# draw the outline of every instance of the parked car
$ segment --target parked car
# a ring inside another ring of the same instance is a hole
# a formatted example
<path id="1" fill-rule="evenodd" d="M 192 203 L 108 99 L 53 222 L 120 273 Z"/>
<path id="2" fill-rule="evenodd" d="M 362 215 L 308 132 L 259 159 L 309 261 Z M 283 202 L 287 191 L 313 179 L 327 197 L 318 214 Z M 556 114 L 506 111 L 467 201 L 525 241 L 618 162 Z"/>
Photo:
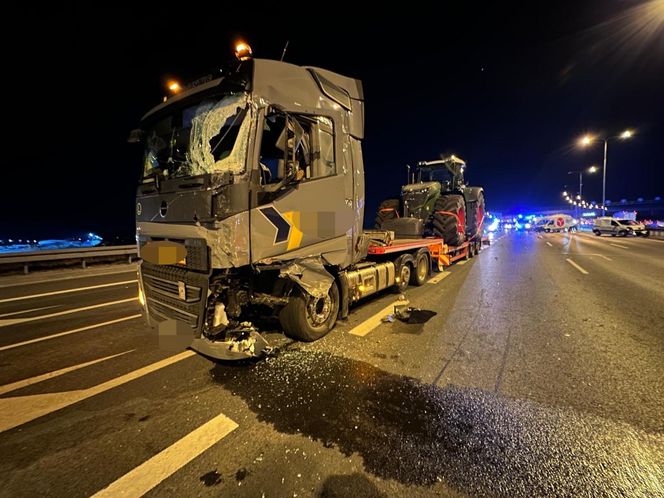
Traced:
<path id="1" fill-rule="evenodd" d="M 593 233 L 598 236 L 605 234 L 609 234 L 612 236 L 627 236 L 631 235 L 648 237 L 650 233 L 643 224 L 633 220 L 622 219 L 618 219 L 611 217 L 600 217 L 595 219 L 593 229 Z"/>

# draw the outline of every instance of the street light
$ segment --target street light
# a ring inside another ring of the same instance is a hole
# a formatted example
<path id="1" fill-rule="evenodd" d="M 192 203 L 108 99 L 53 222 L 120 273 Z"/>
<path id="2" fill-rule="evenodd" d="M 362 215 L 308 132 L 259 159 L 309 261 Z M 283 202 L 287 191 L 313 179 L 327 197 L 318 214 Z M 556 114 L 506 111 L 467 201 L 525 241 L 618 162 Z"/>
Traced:
<path id="1" fill-rule="evenodd" d="M 568 175 L 571 174 L 577 174 L 578 172 L 579 178 L 579 195 L 582 196 L 582 184 L 583 186 L 582 180 L 583 170 L 575 170 L 573 171 L 568 171 Z M 592 166 L 585 170 L 589 173 L 594 173 L 599 169 L 595 166 Z"/>
<path id="2" fill-rule="evenodd" d="M 633 137 L 634 134 L 632 130 L 626 129 L 618 136 L 596 137 L 588 134 L 582 137 L 579 142 L 581 146 L 585 147 L 590 145 L 596 141 L 604 141 L 603 171 L 602 201 L 602 215 L 605 216 L 606 187 L 606 179 L 607 159 L 608 143 L 610 139 L 621 138 L 619 139 L 625 140 Z"/>

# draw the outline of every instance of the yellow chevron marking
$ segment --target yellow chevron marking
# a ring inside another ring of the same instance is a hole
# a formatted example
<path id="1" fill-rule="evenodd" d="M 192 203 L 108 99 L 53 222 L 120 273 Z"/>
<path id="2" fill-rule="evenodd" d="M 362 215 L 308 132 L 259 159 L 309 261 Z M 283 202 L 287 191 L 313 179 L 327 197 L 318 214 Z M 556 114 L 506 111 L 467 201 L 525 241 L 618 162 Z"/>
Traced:
<path id="1" fill-rule="evenodd" d="M 300 245 L 303 237 L 303 233 L 300 229 L 300 211 L 290 211 L 282 213 L 282 216 L 290 223 L 291 227 L 287 247 L 287 251 L 298 248 Z"/>

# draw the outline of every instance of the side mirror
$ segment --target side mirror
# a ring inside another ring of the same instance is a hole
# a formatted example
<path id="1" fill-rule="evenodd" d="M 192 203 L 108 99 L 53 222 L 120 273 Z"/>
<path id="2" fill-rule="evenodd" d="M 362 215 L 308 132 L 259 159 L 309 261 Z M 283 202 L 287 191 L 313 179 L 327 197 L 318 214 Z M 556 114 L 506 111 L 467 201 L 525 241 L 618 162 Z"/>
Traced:
<path id="1" fill-rule="evenodd" d="M 127 140 L 128 143 L 140 143 L 144 140 L 145 134 L 144 130 L 140 129 L 135 129 L 131 131 Z"/>

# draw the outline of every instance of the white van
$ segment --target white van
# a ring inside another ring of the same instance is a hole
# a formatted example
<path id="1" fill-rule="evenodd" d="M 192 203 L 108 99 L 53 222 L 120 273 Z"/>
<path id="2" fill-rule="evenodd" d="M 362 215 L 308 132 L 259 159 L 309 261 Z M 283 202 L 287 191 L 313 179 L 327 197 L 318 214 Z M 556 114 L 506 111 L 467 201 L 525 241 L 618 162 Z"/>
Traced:
<path id="1" fill-rule="evenodd" d="M 642 223 L 639 223 L 633 220 L 621 219 L 610 217 L 597 217 L 594 222 L 593 233 L 598 236 L 605 234 L 609 234 L 613 236 L 625 236 L 632 235 L 648 237 L 649 236 L 649 232 Z"/>

